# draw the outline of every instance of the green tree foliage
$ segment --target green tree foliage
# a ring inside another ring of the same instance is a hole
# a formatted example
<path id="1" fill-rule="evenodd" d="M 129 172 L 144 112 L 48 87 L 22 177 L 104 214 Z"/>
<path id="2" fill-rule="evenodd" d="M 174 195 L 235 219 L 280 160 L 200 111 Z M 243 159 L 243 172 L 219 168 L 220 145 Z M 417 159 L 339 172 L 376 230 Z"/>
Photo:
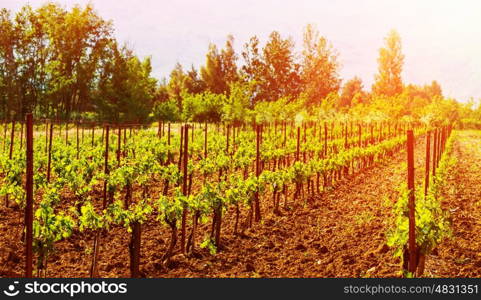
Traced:
<path id="1" fill-rule="evenodd" d="M 240 124 L 251 119 L 252 115 L 251 106 L 250 104 L 253 92 L 253 83 L 243 82 L 238 81 L 231 84 L 230 89 L 229 97 L 226 98 L 225 104 L 223 108 L 223 120 L 229 122 L 229 123 Z"/>
<path id="2" fill-rule="evenodd" d="M 260 102 L 254 107 L 254 112 L 255 122 L 260 123 L 273 122 L 277 120 L 284 120 L 295 121 L 298 116 L 306 114 L 305 107 L 305 103 L 302 101 L 291 101 L 286 96 L 275 101 L 269 102 Z"/>
<path id="3" fill-rule="evenodd" d="M 183 101 L 182 120 L 186 121 L 203 122 L 220 122 L 222 119 L 222 111 L 224 106 L 226 102 L 226 96 L 223 94 L 217 94 L 207 91 L 200 94 L 191 94 L 185 93 L 183 96 Z"/>
<path id="4" fill-rule="evenodd" d="M 339 107 L 349 107 L 355 103 L 361 103 L 365 102 L 367 97 L 365 92 L 363 90 L 363 86 L 362 81 L 359 77 L 355 77 L 345 83 L 342 89 L 341 94 L 339 100 Z"/>
<path id="5" fill-rule="evenodd" d="M 186 90 L 184 84 L 186 76 L 180 63 L 177 63 L 173 69 L 170 74 L 170 79 L 167 86 L 167 90 L 170 100 L 174 101 L 177 105 L 180 110 L 182 107 L 182 98 L 181 94 Z"/>
<path id="6" fill-rule="evenodd" d="M 241 72 L 243 77 L 245 81 L 253 84 L 253 93 L 251 101 L 252 106 L 258 101 L 262 101 L 260 95 L 262 94 L 261 90 L 262 74 L 264 67 L 264 65 L 259 47 L 259 40 L 257 36 L 254 36 L 250 38 L 249 42 L 245 43 L 243 48 L 242 55 L 244 62 L 241 68 Z"/>
<path id="7" fill-rule="evenodd" d="M 15 99 L 17 94 L 16 92 L 17 88 L 16 87 L 17 83 L 15 79 L 17 65 L 14 54 L 15 43 L 17 39 L 13 23 L 9 11 L 3 8 L 0 12 L 0 98 L 3 116 L 7 115 L 10 116 L 10 112 L 13 112 L 16 106 Z"/>
<path id="8" fill-rule="evenodd" d="M 225 48 L 219 52 L 215 44 L 210 44 L 208 52 L 206 56 L 206 63 L 201 69 L 201 77 L 209 91 L 213 93 L 222 94 L 227 93 L 229 89 L 229 84 L 238 80 L 237 66 L 236 64 L 237 56 L 233 48 L 234 39 L 232 35 L 229 35 L 226 42 Z"/>
<path id="9" fill-rule="evenodd" d="M 180 120 L 180 110 L 175 100 L 170 99 L 168 85 L 165 79 L 158 85 L 157 90 L 155 94 L 152 114 L 155 120 L 170 122 L 174 122 Z"/>
<path id="10" fill-rule="evenodd" d="M 156 80 L 150 77 L 151 69 L 151 62 L 149 57 L 142 62 L 126 48 L 118 49 L 114 44 L 113 49 L 113 57 L 108 63 L 98 83 L 95 98 L 95 106 L 98 110 L 102 119 L 118 122 L 143 122 L 147 121 L 148 116 L 152 109 L 156 85 Z"/>
<path id="11" fill-rule="evenodd" d="M 195 94 L 204 92 L 207 88 L 205 82 L 200 78 L 199 73 L 192 64 L 190 71 L 189 69 L 184 79 L 184 87 L 187 92 Z"/>
<path id="12" fill-rule="evenodd" d="M 262 83 L 264 100 L 267 101 L 275 101 L 282 97 L 289 97 L 293 99 L 297 97 L 300 93 L 300 80 L 299 73 L 300 65 L 295 62 L 295 56 L 293 51 L 294 45 L 293 41 L 289 38 L 284 40 L 276 30 L 270 34 L 269 39 L 263 50 L 263 54 L 264 66 Z"/>
<path id="13" fill-rule="evenodd" d="M 170 78 L 168 84 L 163 83 L 159 86 L 156 101 L 160 101 L 163 102 L 168 100 L 176 103 L 179 111 L 182 109 L 183 103 L 183 94 L 187 93 L 192 94 L 196 94 L 201 93 L 205 91 L 207 87 L 205 83 L 199 76 L 198 72 L 193 65 L 188 72 L 184 72 L 182 65 L 177 62 L 174 68 L 170 74 Z"/>
<path id="14" fill-rule="evenodd" d="M 404 57 L 401 51 L 401 39 L 396 31 L 391 31 L 385 39 L 385 44 L 379 51 L 379 69 L 370 93 L 363 90 L 361 78 L 355 77 L 345 83 L 340 92 L 338 53 L 327 39 L 310 23 L 304 30 L 302 51 L 296 54 L 293 39 L 284 37 L 274 30 L 263 44 L 255 35 L 245 44 L 241 53 L 242 65 L 234 49 L 234 37 L 229 35 L 222 49 L 210 43 L 204 65 L 197 70 L 193 65 L 187 69 L 177 62 L 168 78 L 159 83 L 151 77 L 152 69 L 150 58 L 140 60 L 129 48 L 119 46 L 113 34 L 113 25 L 99 16 L 91 5 L 74 7 L 69 10 L 57 4 L 47 3 L 37 9 L 25 6 L 14 14 L 5 9 L 0 10 L 0 119 L 23 119 L 25 112 L 34 112 L 36 118 L 85 119 L 96 121 L 123 122 L 175 121 L 224 122 L 239 124 L 253 121 L 266 122 L 315 118 L 334 119 L 341 113 L 350 112 L 354 118 L 381 119 L 405 117 L 439 123 L 443 119 L 477 119 L 481 113 L 472 106 L 460 106 L 453 100 L 443 98 L 441 86 L 435 81 L 423 86 L 410 84 L 404 85 L 401 78 Z"/>
<path id="15" fill-rule="evenodd" d="M 166 100 L 168 101 L 157 102 L 154 106 L 153 113 L 156 120 L 160 120 L 168 122 L 175 122 L 180 120 L 180 111 L 175 102 L 171 100 Z"/>
<path id="16" fill-rule="evenodd" d="M 339 90 L 341 81 L 338 73 L 340 65 L 338 62 L 338 53 L 327 39 L 321 36 L 316 28 L 312 24 L 308 24 L 305 29 L 303 42 L 304 48 L 302 52 L 303 62 L 302 78 L 304 86 L 304 92 L 307 97 L 309 105 L 318 104 L 329 94 Z"/>
<path id="17" fill-rule="evenodd" d="M 35 10 L 26 5 L 12 17 L 9 11 L 4 9 L 0 11 L 0 108 L 2 117 L 22 118 L 26 112 L 33 112 L 39 117 L 71 119 L 84 112 L 95 112 L 104 117 L 115 117 L 115 120 L 146 120 L 150 109 L 149 103 L 151 96 L 153 79 L 142 80 L 150 76 L 150 60 L 141 62 L 132 54 L 117 48 L 111 23 L 102 19 L 90 5 L 83 7 L 75 6 L 69 11 L 55 3 L 47 3 Z M 112 91 L 112 87 L 119 87 L 121 79 L 126 82 L 119 92 Z M 142 103 L 129 103 L 138 100 Z M 116 108 L 120 112 L 112 113 Z M 118 71 L 122 74 L 113 74 Z M 140 77 L 142 82 L 137 82 Z"/>
<path id="18" fill-rule="evenodd" d="M 372 87 L 373 93 L 377 95 L 395 96 L 401 93 L 403 89 L 403 84 L 401 74 L 404 61 L 404 56 L 401 51 L 401 39 L 396 30 L 391 30 L 385 39 L 385 46 L 379 50 L 378 67 L 378 72 L 375 76 L 375 82 Z"/>
<path id="19" fill-rule="evenodd" d="M 429 98 L 439 97 L 443 98 L 442 88 L 441 87 L 439 83 L 435 80 L 433 81 L 432 81 L 431 85 L 426 85 L 424 88 Z"/>
<path id="20" fill-rule="evenodd" d="M 287 97 L 294 99 L 300 94 L 301 90 L 300 65 L 295 61 L 294 44 L 290 38 L 286 39 L 282 38 L 279 32 L 275 31 L 270 34 L 269 39 L 262 51 L 259 48 L 259 41 L 256 36 L 252 37 L 249 42 L 244 45 L 244 50 L 242 54 L 245 63 L 241 70 L 245 79 L 254 83 L 255 87 L 252 102 L 254 104 L 263 101 L 275 101 L 283 97 Z"/>

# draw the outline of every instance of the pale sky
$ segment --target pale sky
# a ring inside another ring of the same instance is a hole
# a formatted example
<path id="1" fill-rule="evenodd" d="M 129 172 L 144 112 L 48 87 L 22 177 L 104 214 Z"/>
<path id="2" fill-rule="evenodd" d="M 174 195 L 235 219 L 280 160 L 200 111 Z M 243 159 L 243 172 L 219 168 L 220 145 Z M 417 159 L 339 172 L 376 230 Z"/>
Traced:
<path id="1" fill-rule="evenodd" d="M 344 81 L 356 75 L 362 78 L 365 88 L 370 89 L 377 67 L 378 50 L 383 44 L 383 39 L 390 29 L 396 29 L 401 35 L 405 61 L 403 77 L 405 83 L 424 84 L 436 80 L 442 85 L 444 94 L 465 102 L 470 97 L 481 98 L 481 1 L 469 0 L 448 1 L 438 0 L 354 0 L 336 1 L 314 0 L 204 0 L 200 1 L 192 0 L 173 1 L 155 0 L 130 1 L 126 0 L 58 0 L 57 3 L 70 7 L 74 4 L 84 5 L 90 2 L 102 17 L 113 21 L 116 37 L 134 49 L 139 56 L 152 56 L 154 77 L 167 77 L 177 61 L 187 68 L 192 64 L 198 68 L 204 63 L 206 50 L 210 41 L 222 47 L 228 34 L 234 35 L 236 49 L 239 55 L 243 45 L 251 36 L 256 35 L 264 42 L 273 30 L 279 31 L 283 37 L 291 36 L 300 51 L 303 29 L 307 23 L 314 23 L 322 35 L 331 41 L 340 54 L 339 59 L 342 65 L 340 74 Z M 45 0 L 0 0 L 0 6 L 16 11 L 26 3 L 38 8 Z"/>

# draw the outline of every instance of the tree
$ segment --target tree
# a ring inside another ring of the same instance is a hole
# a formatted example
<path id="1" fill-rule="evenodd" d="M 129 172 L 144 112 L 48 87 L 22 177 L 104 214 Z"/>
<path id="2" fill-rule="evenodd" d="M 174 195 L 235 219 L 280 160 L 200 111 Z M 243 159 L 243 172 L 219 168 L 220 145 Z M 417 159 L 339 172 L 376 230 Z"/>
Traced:
<path id="1" fill-rule="evenodd" d="M 175 100 L 170 99 L 169 95 L 168 84 L 165 78 L 159 83 L 154 98 L 154 102 L 153 109 L 152 113 L 156 121 L 157 120 L 171 122 L 180 121 L 180 111 L 178 106 Z"/>
<path id="2" fill-rule="evenodd" d="M 233 83 L 239 80 L 239 77 L 237 68 L 237 64 L 236 64 L 238 57 L 235 52 L 233 47 L 234 45 L 234 37 L 228 34 L 226 42 L 225 47 L 221 50 L 220 59 L 222 70 L 225 80 L 227 87 L 225 91 L 229 91 L 229 84 Z"/>
<path id="3" fill-rule="evenodd" d="M 223 94 L 217 94 L 207 91 L 200 94 L 187 94 L 187 93 L 183 96 L 184 98 L 182 114 L 182 118 L 184 121 L 207 122 L 217 122 L 221 121 L 222 115 L 222 109 L 226 101 L 226 96 Z"/>
<path id="4" fill-rule="evenodd" d="M 356 102 L 363 102 L 363 98 L 365 98 L 365 92 L 363 91 L 363 87 L 362 80 L 358 77 L 354 77 L 345 83 L 342 90 L 339 100 L 339 107 L 348 107 L 354 104 L 352 100 L 356 100 Z"/>
<path id="5" fill-rule="evenodd" d="M 46 113 L 50 115 L 54 113 L 59 117 L 69 119 L 72 112 L 77 111 L 83 111 L 89 108 L 92 90 L 98 74 L 112 57 L 106 55 L 112 54 L 109 48 L 113 40 L 111 23 L 104 20 L 96 14 L 92 6 L 88 5 L 83 9 L 79 6 L 74 6 L 70 12 L 55 4 L 50 3 L 38 9 L 39 18 L 44 25 L 48 40 L 43 42 L 50 47 L 44 51 L 48 56 L 46 67 L 48 81 L 46 87 L 47 95 L 51 104 Z M 38 50 L 40 57 L 44 53 Z"/>
<path id="6" fill-rule="evenodd" d="M 259 41 L 256 36 L 252 37 L 249 42 L 244 45 L 244 50 L 242 54 L 245 64 L 242 68 L 243 75 L 245 80 L 253 82 L 255 86 L 253 94 L 252 104 L 262 101 L 275 101 L 283 97 L 295 98 L 301 93 L 301 88 L 299 72 L 300 66 L 296 62 L 293 50 L 294 44 L 291 39 L 283 39 L 276 30 L 270 34 L 269 39 L 262 51 L 259 50 Z"/>
<path id="7" fill-rule="evenodd" d="M 242 77 L 244 81 L 252 84 L 252 96 L 250 100 L 250 105 L 253 106 L 259 101 L 260 101 L 262 93 L 261 89 L 262 85 L 261 84 L 263 79 L 262 74 L 265 68 L 261 53 L 259 49 L 259 40 L 257 36 L 252 36 L 248 42 L 244 44 L 244 50 L 242 51 L 242 55 L 244 62 L 243 66 L 241 67 L 241 71 Z"/>
<path id="8" fill-rule="evenodd" d="M 270 34 L 269 39 L 263 50 L 264 70 L 263 74 L 264 78 L 263 83 L 263 94 L 266 101 L 275 101 L 282 97 L 286 96 L 294 99 L 299 95 L 301 86 L 300 81 L 299 70 L 300 66 L 295 61 L 294 53 L 293 52 L 294 44 L 290 38 L 284 40 L 276 30 Z"/>
<path id="9" fill-rule="evenodd" d="M 391 30 L 385 39 L 385 47 L 379 49 L 378 68 L 378 74 L 375 75 L 375 81 L 372 87 L 373 94 L 378 95 L 394 96 L 401 93 L 403 89 L 403 85 L 401 76 L 404 60 L 404 56 L 401 51 L 401 39 L 397 31 Z"/>
<path id="10" fill-rule="evenodd" d="M 201 69 L 201 78 L 205 83 L 208 90 L 213 93 L 222 94 L 228 93 L 229 88 L 229 84 L 238 80 L 237 67 L 236 63 L 237 57 L 234 51 L 233 46 L 234 39 L 233 36 L 229 35 L 226 42 L 225 48 L 219 52 L 215 44 L 210 44 L 208 52 L 206 56 L 206 63 Z"/>
<path id="11" fill-rule="evenodd" d="M 184 82 L 184 87 L 187 92 L 195 94 L 204 92 L 206 90 L 206 86 L 204 81 L 200 78 L 198 72 L 192 64 L 191 69 L 191 70 L 189 70 L 186 75 L 185 73 Z"/>
<path id="12" fill-rule="evenodd" d="M 17 65 L 14 54 L 14 49 L 17 42 L 17 36 L 14 28 L 14 24 L 11 18 L 9 10 L 1 9 L 0 12 L 0 98 L 3 118 L 10 118 L 10 115 L 18 105 L 16 105 L 17 97 L 17 84 L 16 79 Z"/>
<path id="13" fill-rule="evenodd" d="M 222 119 L 230 123 L 237 124 L 248 122 L 251 116 L 251 110 L 249 109 L 251 105 L 250 101 L 252 97 L 252 92 L 253 86 L 252 82 L 235 82 L 230 85 L 230 90 L 229 95 L 223 108 L 223 114 Z"/>
<path id="14" fill-rule="evenodd" d="M 340 66 L 338 59 L 338 53 L 327 39 L 319 35 L 318 31 L 312 24 L 308 24 L 305 29 L 304 34 L 304 47 L 302 53 L 303 60 L 302 73 L 302 80 L 304 85 L 303 89 L 307 99 L 307 103 L 311 105 L 320 103 L 327 95 L 334 92 L 338 92 L 341 81 L 338 73 Z"/>
<path id="15" fill-rule="evenodd" d="M 102 119 L 109 121 L 120 122 L 133 122 L 137 123 L 147 121 L 149 115 L 152 109 L 157 81 L 149 76 L 152 71 L 150 57 L 141 62 L 130 50 L 125 47 L 118 49 L 115 43 L 112 46 L 113 55 L 112 60 L 106 68 L 106 70 L 99 81 L 96 93 L 95 102 L 97 110 L 100 114 Z"/>
<path id="16" fill-rule="evenodd" d="M 160 120 L 166 122 L 175 122 L 180 120 L 180 113 L 179 109 L 177 105 L 174 101 L 170 100 L 165 100 L 167 101 L 158 102 L 154 105 L 153 112 L 153 114 L 156 120 Z"/>
<path id="17" fill-rule="evenodd" d="M 112 23 L 104 20 L 98 16 L 90 4 L 83 7 L 75 6 L 69 11 L 57 4 L 48 3 L 34 10 L 28 5 L 19 10 L 12 19 L 9 11 L 4 9 L 0 10 L 0 109 L 3 118 L 11 115 L 22 120 L 26 112 L 34 112 L 36 117 L 69 119 L 79 116 L 84 112 L 94 112 L 104 119 L 112 117 L 112 121 L 133 120 L 147 120 L 146 116 L 150 111 L 155 90 L 155 81 L 150 76 L 151 71 L 150 58 L 141 61 L 130 51 L 119 49 L 112 33 Z"/>
<path id="18" fill-rule="evenodd" d="M 180 110 L 182 107 L 182 93 L 186 90 L 184 85 L 186 76 L 180 63 L 176 63 L 175 67 L 171 72 L 169 82 L 167 86 L 167 90 L 169 95 L 169 99 L 175 102 Z"/>
<path id="19" fill-rule="evenodd" d="M 165 102 L 169 100 L 169 97 L 168 84 L 165 78 L 161 78 L 163 79 L 160 81 L 155 94 L 154 98 L 154 102 Z"/>
<path id="20" fill-rule="evenodd" d="M 435 97 L 439 97 L 443 98 L 442 88 L 436 80 L 433 80 L 431 84 L 432 85 L 426 85 L 425 88 L 426 93 L 431 99 Z"/>

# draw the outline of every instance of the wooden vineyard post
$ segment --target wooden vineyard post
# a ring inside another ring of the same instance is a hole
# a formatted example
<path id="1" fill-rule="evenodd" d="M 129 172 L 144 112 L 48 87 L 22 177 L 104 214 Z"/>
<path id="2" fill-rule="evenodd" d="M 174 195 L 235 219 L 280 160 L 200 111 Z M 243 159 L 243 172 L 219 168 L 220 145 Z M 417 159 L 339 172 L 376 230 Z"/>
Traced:
<path id="1" fill-rule="evenodd" d="M 296 156 L 295 160 L 296 162 L 299 161 L 300 155 L 300 128 L 298 125 L 297 130 L 297 137 L 296 152 Z"/>
<path id="2" fill-rule="evenodd" d="M 140 258 L 141 236 L 141 224 L 137 221 L 132 223 L 132 232 L 131 241 L 129 247 L 130 245 L 131 256 L 130 254 L 131 260 L 130 265 L 131 277 L 134 278 L 140 278 Z"/>
<path id="3" fill-rule="evenodd" d="M 105 125 L 105 150 L 104 157 L 105 161 L 104 166 L 104 174 L 107 175 L 109 174 L 108 162 L 109 148 L 109 124 Z M 103 197 L 103 208 L 105 209 L 107 206 L 107 179 L 104 180 Z"/>
<path id="4" fill-rule="evenodd" d="M 436 156 L 436 169 L 438 166 L 438 164 L 440 156 L 440 152 L 441 136 L 441 128 L 439 128 L 438 131 L 437 139 Z"/>
<path id="5" fill-rule="evenodd" d="M 183 136 L 184 140 L 183 145 L 183 153 L 179 156 L 183 157 L 183 175 L 182 192 L 184 196 L 187 196 L 187 192 L 188 170 L 188 146 L 189 138 L 188 131 L 189 125 L 184 125 Z M 181 241 L 181 252 L 185 254 L 186 231 L 187 211 L 187 207 L 185 203 L 184 204 L 182 216 Z"/>
<path id="6" fill-rule="evenodd" d="M 121 131 L 121 127 L 122 126 L 118 125 L 118 129 L 117 146 L 117 159 L 118 167 L 120 167 L 121 157 L 121 139 L 122 135 Z"/>
<path id="7" fill-rule="evenodd" d="M 227 128 L 226 137 L 226 151 L 225 149 L 226 155 L 229 155 L 229 146 L 230 130 L 230 125 L 227 125 L 226 130 Z"/>
<path id="8" fill-rule="evenodd" d="M 124 126 L 124 131 L 123 150 L 124 148 L 123 155 L 125 159 L 127 156 L 127 128 L 128 127 Z"/>
<path id="9" fill-rule="evenodd" d="M 306 129 L 307 125 L 305 122 L 303 125 L 303 143 L 306 143 L 307 137 Z M 306 163 L 306 153 L 307 152 L 303 151 L 303 162 Z"/>
<path id="10" fill-rule="evenodd" d="M 374 135 L 373 130 L 374 132 L 374 128 L 373 124 L 370 124 L 370 143 L 371 145 L 374 144 Z"/>
<path id="11" fill-rule="evenodd" d="M 24 124 L 25 123 L 21 122 L 21 126 L 20 139 L 20 149 L 23 149 L 23 142 L 24 128 Z"/>
<path id="12" fill-rule="evenodd" d="M 167 164 L 170 164 L 171 160 L 171 154 L 170 150 L 171 142 L 171 125 L 169 121 L 168 126 L 168 132 L 167 139 L 168 147 L 167 160 Z"/>
<path id="13" fill-rule="evenodd" d="M 433 164 L 434 169 L 438 168 L 437 167 L 438 157 L 439 139 L 440 133 L 440 129 L 438 128 L 436 129 L 435 140 L 435 146 L 433 150 L 434 153 Z"/>
<path id="14" fill-rule="evenodd" d="M 178 170 L 181 171 L 182 156 L 183 150 L 184 131 L 184 127 L 182 124 L 180 134 L 180 143 L 179 151 L 178 166 Z"/>
<path id="15" fill-rule="evenodd" d="M 48 184 L 50 182 L 51 172 L 51 164 L 52 148 L 52 144 L 54 127 L 54 123 L 52 122 L 51 121 L 49 135 L 48 150 L 48 154 L 47 173 L 47 180 Z"/>
<path id="16" fill-rule="evenodd" d="M 45 153 L 49 152 L 48 151 L 48 130 L 49 126 L 48 128 L 48 122 L 46 118 L 45 121 Z"/>
<path id="17" fill-rule="evenodd" d="M 208 150 L 207 136 L 208 132 L 208 124 L 209 123 L 205 122 L 204 135 L 204 158 L 207 158 Z"/>
<path id="18" fill-rule="evenodd" d="M 383 124 L 382 120 L 379 124 L 379 130 L 378 143 L 380 143 L 382 141 L 383 137 Z"/>
<path id="19" fill-rule="evenodd" d="M 358 146 L 360 149 L 362 146 L 362 129 L 361 124 L 358 124 L 358 139 L 359 137 Z"/>
<path id="20" fill-rule="evenodd" d="M 430 131 L 427 132 L 426 141 L 426 145 L 425 170 L 425 196 L 426 196 L 428 191 L 429 185 L 430 164 Z"/>
<path id="21" fill-rule="evenodd" d="M 438 156 L 437 154 L 438 164 L 442 153 L 443 135 L 443 127 L 440 127 L 439 130 L 439 134 L 438 132 L 439 137 L 438 144 Z"/>
<path id="22" fill-rule="evenodd" d="M 231 151 L 235 152 L 236 150 L 236 130 L 237 126 L 235 124 L 233 125 L 232 126 L 232 146 L 233 150 Z"/>
<path id="23" fill-rule="evenodd" d="M 354 122 L 350 121 L 349 122 L 350 127 L 351 125 L 351 130 L 349 132 L 349 137 L 353 137 L 354 135 L 353 124 L 352 123 Z"/>
<path id="24" fill-rule="evenodd" d="M 191 140 L 193 144 L 194 141 L 194 139 L 195 135 L 194 137 L 195 127 L 195 123 L 192 123 L 191 130 Z"/>
<path id="25" fill-rule="evenodd" d="M 328 131 L 327 124 L 328 123 L 324 122 L 324 157 L 327 157 L 328 139 Z"/>
<path id="26" fill-rule="evenodd" d="M 7 126 L 8 124 L 7 120 L 5 120 L 4 125 L 4 134 L 3 143 L 4 141 L 3 146 L 3 150 L 5 153 L 6 149 L 7 133 L 8 126 Z"/>
<path id="27" fill-rule="evenodd" d="M 221 234 L 222 216 L 222 207 L 221 203 L 218 202 L 216 205 L 214 214 L 215 226 L 214 230 L 215 232 L 214 238 L 215 244 L 217 250 L 220 250 L 220 238 Z M 226 137 L 227 137 L 226 144 L 226 153 L 228 153 L 229 143 L 229 125 L 227 125 L 226 130 L 227 128 Z M 219 181 L 222 180 L 222 176 L 223 170 L 221 170 L 219 174 Z"/>
<path id="28" fill-rule="evenodd" d="M 437 168 L 439 160 L 440 154 L 441 135 L 442 131 L 441 133 L 441 128 L 439 128 L 438 131 L 437 138 L 436 155 L 436 162 L 435 160 L 436 168 Z"/>
<path id="29" fill-rule="evenodd" d="M 432 169 L 432 175 L 433 177 L 436 176 L 436 160 L 437 138 L 438 132 L 436 128 L 433 135 L 433 152 Z"/>
<path id="30" fill-rule="evenodd" d="M 15 120 L 13 120 L 12 125 L 11 137 L 10 148 L 9 159 L 11 160 L 13 155 L 13 151 L 14 137 L 15 124 Z M 8 195 L 9 194 L 5 195 L 5 206 L 8 207 L 9 207 L 9 197 Z M 6 123 L 5 126 L 7 126 Z"/>
<path id="31" fill-rule="evenodd" d="M 409 194 L 408 195 L 409 221 L 409 237 L 408 241 L 409 257 L 409 263 L 408 268 L 409 272 L 414 274 L 416 270 L 417 266 L 416 244 L 415 221 L 415 205 L 414 170 L 414 138 L 412 130 L 407 130 L 407 162 L 408 176 L 407 181 Z"/>
<path id="32" fill-rule="evenodd" d="M 15 120 L 13 120 L 12 123 L 11 135 L 10 142 L 10 147 L 9 158 L 11 161 L 13 154 L 13 150 L 15 134 Z"/>
<path id="33" fill-rule="evenodd" d="M 168 144 L 170 147 L 171 141 L 171 124 L 169 121 L 168 126 Z"/>
<path id="34" fill-rule="evenodd" d="M 440 142 L 440 146 L 439 156 L 440 158 L 444 149 L 444 144 L 445 132 L 444 127 L 441 127 L 441 133 Z"/>
<path id="35" fill-rule="evenodd" d="M 361 123 L 358 123 L 358 147 L 361 148 L 362 148 L 362 127 Z M 363 163 L 364 159 L 360 158 L 358 161 L 358 171 L 360 171 L 363 167 Z M 353 170 L 354 172 L 354 167 Z"/>
<path id="36" fill-rule="evenodd" d="M 76 126 L 76 151 L 77 149 L 76 155 L 78 161 L 79 158 L 79 150 L 80 152 L 79 145 L 79 124 L 77 121 Z"/>
<path id="37" fill-rule="evenodd" d="M 303 125 L 303 141 L 305 144 L 307 137 L 307 125 L 305 122 Z"/>
<path id="38" fill-rule="evenodd" d="M 140 278 L 140 260 L 141 238 L 141 223 L 138 221 L 134 221 L 131 225 L 132 232 L 131 233 L 131 238 L 129 244 L 130 264 L 131 278 Z M 127 190 L 125 200 L 125 209 L 129 209 L 130 204 L 132 201 L 132 186 L 130 182 L 126 186 Z"/>
<path id="39" fill-rule="evenodd" d="M 441 127 L 438 132 L 438 149 L 437 156 L 436 167 L 438 167 L 441 156 L 442 145 L 443 139 L 443 128 Z"/>
<path id="40" fill-rule="evenodd" d="M 93 124 L 91 132 L 91 146 L 93 149 L 94 145 L 94 141 L 95 129 L 95 124 Z"/>
<path id="41" fill-rule="evenodd" d="M 444 127 L 443 130 L 443 152 L 444 152 L 447 139 L 448 135 L 447 134 L 447 127 Z"/>
<path id="42" fill-rule="evenodd" d="M 331 122 L 330 135 L 329 140 L 333 141 L 334 140 L 336 139 L 335 134 L 335 122 L 333 121 Z"/>
<path id="43" fill-rule="evenodd" d="M 33 193 L 33 118 L 31 112 L 26 115 L 27 122 L 26 147 L 26 196 L 25 219 L 26 237 L 25 235 L 26 246 L 26 259 L 25 278 L 32 278 L 33 262 Z"/>
<path id="44" fill-rule="evenodd" d="M 68 145 L 68 133 L 69 127 L 68 127 L 69 125 L 67 120 L 66 124 L 66 128 L 65 129 L 66 133 L 65 138 L 66 145 Z"/>
<path id="45" fill-rule="evenodd" d="M 256 125 L 256 151 L 255 172 L 257 179 L 260 175 L 260 152 L 261 130 L 261 125 Z M 259 193 L 258 189 L 256 189 L 254 203 L 254 220 L 258 223 L 261 219 L 260 204 L 259 197 Z M 300 132 L 298 127 L 298 136 Z"/>

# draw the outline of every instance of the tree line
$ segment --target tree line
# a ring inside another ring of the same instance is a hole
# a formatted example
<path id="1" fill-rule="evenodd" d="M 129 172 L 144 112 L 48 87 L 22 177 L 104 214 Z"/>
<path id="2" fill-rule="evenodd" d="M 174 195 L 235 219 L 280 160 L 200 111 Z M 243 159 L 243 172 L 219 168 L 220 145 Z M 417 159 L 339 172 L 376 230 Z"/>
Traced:
<path id="1" fill-rule="evenodd" d="M 364 115 L 374 110 L 393 117 L 420 114 L 419 109 L 443 100 L 442 90 L 437 82 L 422 86 L 403 83 L 401 74 L 404 61 L 399 34 L 395 31 L 389 32 L 379 53 L 378 63 L 379 69 L 372 87 L 368 91 L 358 76 L 343 82 L 339 74 L 341 65 L 338 52 L 329 40 L 321 35 L 314 25 L 309 24 L 304 28 L 302 51 L 296 52 L 293 40 L 274 30 L 262 46 L 258 36 L 253 36 L 243 46 L 240 54 L 234 50 L 234 37 L 230 34 L 222 48 L 214 44 L 209 44 L 204 63 L 198 70 L 193 65 L 187 68 L 177 63 L 168 78 L 157 81 L 152 75 L 151 57 L 141 60 L 128 47 L 120 45 L 113 35 L 113 24 L 101 18 L 91 5 L 73 7 L 70 11 L 54 3 L 48 3 L 34 10 L 28 4 L 14 15 L 6 9 L 0 10 L 0 117 L 5 120 L 22 118 L 26 112 L 33 112 L 35 117 L 68 120 L 85 119 L 114 122 L 184 121 L 219 122 L 271 121 L 275 119 L 293 119 L 301 113 L 318 117 L 331 113 L 350 112 Z"/>
<path id="2" fill-rule="evenodd" d="M 151 70 L 150 57 L 142 61 L 125 46 L 120 46 L 114 37 L 112 23 L 104 20 L 96 13 L 90 4 L 85 7 L 75 6 L 69 11 L 56 4 L 48 3 L 35 10 L 28 5 L 21 8 L 14 16 L 6 9 L 0 10 L 0 112 L 3 119 L 20 119 L 28 112 L 33 112 L 38 118 L 77 119 L 82 115 L 94 114 L 95 118 L 116 121 L 143 121 L 150 111 L 157 84 L 156 80 L 150 76 Z"/>

